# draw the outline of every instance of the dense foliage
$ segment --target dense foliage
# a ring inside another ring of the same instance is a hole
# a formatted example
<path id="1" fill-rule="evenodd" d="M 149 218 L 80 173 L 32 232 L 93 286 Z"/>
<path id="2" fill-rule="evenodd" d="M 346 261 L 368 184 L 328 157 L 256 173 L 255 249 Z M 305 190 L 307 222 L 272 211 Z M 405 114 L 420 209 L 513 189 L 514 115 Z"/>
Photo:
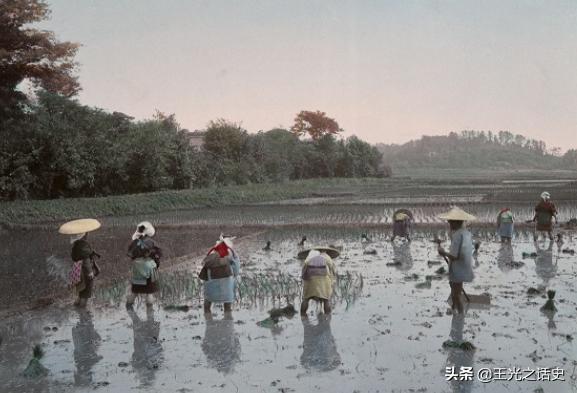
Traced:
<path id="1" fill-rule="evenodd" d="M 198 149 L 189 143 L 190 132 L 180 128 L 173 115 L 167 116 L 159 112 L 151 120 L 137 121 L 122 113 L 108 113 L 102 110 L 81 105 L 76 101 L 57 94 L 40 92 L 36 101 L 29 104 L 24 116 L 0 119 L 0 198 L 8 199 L 80 197 L 145 192 L 174 189 L 186 189 L 205 186 L 272 182 L 321 177 L 362 177 L 383 175 L 381 155 L 376 148 L 354 137 L 342 141 L 329 134 L 317 140 L 302 140 L 288 130 L 279 129 L 251 134 L 236 124 L 220 120 L 211 122 L 204 133 L 204 144 Z"/>
<path id="2" fill-rule="evenodd" d="M 17 88 L 21 83 L 25 82 L 34 87 L 68 96 L 74 95 L 80 88 L 76 77 L 74 73 L 76 66 L 74 59 L 79 44 L 58 41 L 52 32 L 31 28 L 29 24 L 47 19 L 50 12 L 46 3 L 41 0 L 1 0 L 0 5 L 0 118 L 8 116 L 15 116 L 19 114 L 26 102 L 26 96 Z"/>
<path id="3" fill-rule="evenodd" d="M 577 154 L 571 150 L 561 157 L 559 149 L 547 149 L 545 142 L 532 139 L 528 139 L 521 135 L 515 135 L 507 131 L 501 131 L 497 133 L 480 131 L 465 131 L 442 136 L 424 136 L 420 139 L 411 141 L 402 145 L 378 145 L 379 150 L 383 153 L 385 162 L 391 166 L 393 170 L 401 170 L 407 168 L 453 168 L 498 169 L 502 170 L 511 169 L 577 169 Z"/>

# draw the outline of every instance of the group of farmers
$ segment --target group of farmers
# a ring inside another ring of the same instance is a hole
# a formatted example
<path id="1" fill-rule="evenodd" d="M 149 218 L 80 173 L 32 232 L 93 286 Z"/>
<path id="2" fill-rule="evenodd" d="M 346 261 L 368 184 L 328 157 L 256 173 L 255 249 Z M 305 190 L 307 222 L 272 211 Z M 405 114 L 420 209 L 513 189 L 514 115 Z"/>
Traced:
<path id="1" fill-rule="evenodd" d="M 539 233 L 545 233 L 550 240 L 553 240 L 553 233 L 554 225 L 557 219 L 557 208 L 551 200 L 550 193 L 546 191 L 541 194 L 540 199 L 534 210 L 535 212 L 533 219 L 527 222 L 534 222 L 535 224 L 534 240 L 538 242 Z M 513 236 L 514 217 L 510 208 L 506 207 L 501 210 L 497 217 L 497 225 L 498 233 L 501 238 L 501 241 L 510 243 Z"/>
<path id="2" fill-rule="evenodd" d="M 224 312 L 230 312 L 234 301 L 240 273 L 240 260 L 233 243 L 234 238 L 221 235 L 215 245 L 211 247 L 203 261 L 202 269 L 199 274 L 199 278 L 204 281 L 204 312 L 210 313 L 212 303 L 224 303 Z M 445 250 L 439 243 L 438 252 L 448 262 L 452 305 L 454 312 L 463 313 L 462 295 L 464 282 L 471 282 L 474 276 L 472 267 L 473 251 L 472 235 L 466 228 L 465 223 L 476 218 L 457 207 L 453 207 L 450 211 L 438 216 L 449 223 L 451 238 L 450 250 Z M 158 291 L 157 273 L 163 253 L 153 240 L 155 229 L 150 222 L 145 221 L 138 224 L 129 244 L 127 256 L 132 261 L 131 280 L 131 290 L 127 297 L 126 304 L 128 308 L 132 307 L 138 294 L 144 296 L 147 305 L 152 305 L 154 298 L 153 294 Z M 82 219 L 68 222 L 60 227 L 59 232 L 71 236 L 73 266 L 69 275 L 69 282 L 77 294 L 76 306 L 84 307 L 93 293 L 94 281 L 100 270 L 96 260 L 99 256 L 92 248 L 87 239 L 88 233 L 99 228 L 101 223 L 93 219 Z M 306 315 L 310 299 L 322 303 L 325 314 L 331 313 L 330 301 L 337 272 L 333 260 L 340 252 L 332 247 L 313 247 L 298 254 L 304 259 L 302 270 L 303 294 L 300 310 L 302 315 Z M 556 210 L 548 192 L 542 192 L 540 201 L 535 208 L 535 215 L 532 221 L 536 222 L 535 241 L 537 241 L 539 232 L 546 232 L 549 238 L 553 240 L 553 221 L 556 217 Z M 393 215 L 393 242 L 396 237 L 403 237 L 410 241 L 411 222 L 413 218 L 411 212 L 402 208 Z M 503 242 L 510 242 L 513 235 L 514 218 L 510 209 L 506 208 L 499 212 L 497 222 L 498 232 Z"/>

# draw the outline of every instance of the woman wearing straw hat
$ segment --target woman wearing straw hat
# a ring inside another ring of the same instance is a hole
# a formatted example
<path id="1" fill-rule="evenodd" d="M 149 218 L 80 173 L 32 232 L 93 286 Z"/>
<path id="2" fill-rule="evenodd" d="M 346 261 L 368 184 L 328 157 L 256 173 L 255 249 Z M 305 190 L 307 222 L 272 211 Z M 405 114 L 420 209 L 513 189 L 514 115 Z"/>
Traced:
<path id="1" fill-rule="evenodd" d="M 221 234 L 215 246 L 210 249 L 203 261 L 203 266 L 199 276 L 201 280 L 205 281 L 203 289 L 204 293 L 204 312 L 208 314 L 211 310 L 212 303 L 223 303 L 225 313 L 230 313 L 232 310 L 232 304 L 235 300 L 236 288 L 236 284 L 240 274 L 240 259 L 234 250 L 233 237 L 226 237 Z"/>
<path id="2" fill-rule="evenodd" d="M 550 193 L 545 191 L 541 194 L 541 198 L 540 202 L 536 205 L 535 210 L 535 214 L 533 220 L 536 224 L 534 235 L 534 240 L 537 241 L 538 240 L 539 232 L 547 232 L 550 240 L 553 240 L 553 219 L 556 218 L 557 211 L 555 206 L 550 200 Z"/>
<path id="3" fill-rule="evenodd" d="M 142 294 L 146 295 L 146 302 L 147 306 L 151 306 L 154 300 L 153 294 L 158 291 L 157 284 L 157 272 L 162 254 L 160 249 L 152 239 L 156 231 L 150 222 L 145 221 L 138 224 L 135 232 L 132 237 L 132 241 L 128 249 L 128 256 L 133 260 L 131 284 L 131 292 L 127 297 L 127 308 L 133 305 L 137 295 Z"/>
<path id="4" fill-rule="evenodd" d="M 94 252 L 87 239 L 88 233 L 100 228 L 101 224 L 96 219 L 80 219 L 65 223 L 59 229 L 59 233 L 71 236 L 70 243 L 72 244 L 71 257 L 74 263 L 69 277 L 70 281 L 69 285 L 74 287 L 78 297 L 74 304 L 80 307 L 85 307 L 87 303 L 88 299 L 92 297 L 94 285 L 94 278 L 99 274 L 100 270 L 95 260 L 98 254 Z"/>
<path id="5" fill-rule="evenodd" d="M 394 242 L 396 237 L 406 238 L 410 242 L 411 223 L 413 219 L 413 215 L 409 210 L 405 209 L 400 209 L 393 213 L 393 235 L 390 242 Z"/>
<path id="6" fill-rule="evenodd" d="M 325 314 L 330 314 L 331 310 L 330 301 L 337 275 L 335 266 L 333 262 L 332 258 L 336 258 L 339 254 L 338 250 L 328 247 L 315 247 L 307 251 L 306 259 L 302 269 L 303 291 L 303 298 L 300 309 L 301 315 L 305 317 L 308 309 L 309 301 L 312 299 L 323 303 L 323 309 Z M 304 256 L 301 252 L 298 257 Z"/>
<path id="7" fill-rule="evenodd" d="M 451 245 L 448 252 L 443 249 L 439 243 L 438 253 L 445 258 L 449 265 L 449 278 L 451 290 L 452 308 L 459 313 L 463 313 L 463 305 L 461 301 L 461 293 L 464 293 L 463 282 L 472 282 L 474 275 L 472 266 L 473 254 L 473 248 L 472 235 L 464 226 L 465 221 L 475 220 L 476 218 L 457 207 L 453 207 L 450 211 L 438 217 L 448 221 L 451 231 Z"/>

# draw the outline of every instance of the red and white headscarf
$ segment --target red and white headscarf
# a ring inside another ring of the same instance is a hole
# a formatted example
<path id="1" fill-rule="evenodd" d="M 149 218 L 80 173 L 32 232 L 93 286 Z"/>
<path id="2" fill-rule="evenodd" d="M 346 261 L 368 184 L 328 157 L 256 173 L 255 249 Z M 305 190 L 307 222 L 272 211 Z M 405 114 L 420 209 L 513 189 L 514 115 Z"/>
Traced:
<path id="1" fill-rule="evenodd" d="M 213 252 L 217 252 L 220 257 L 224 257 L 230 254 L 234 253 L 234 245 L 232 241 L 236 237 L 225 237 L 222 233 L 219 239 L 214 247 L 213 247 L 208 251 L 207 256 Z"/>

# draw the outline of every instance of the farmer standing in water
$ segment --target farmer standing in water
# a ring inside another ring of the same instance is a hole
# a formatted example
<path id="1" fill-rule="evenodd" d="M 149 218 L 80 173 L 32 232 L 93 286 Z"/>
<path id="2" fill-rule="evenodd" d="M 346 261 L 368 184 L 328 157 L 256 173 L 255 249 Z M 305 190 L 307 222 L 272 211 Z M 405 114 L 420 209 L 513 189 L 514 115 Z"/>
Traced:
<path id="1" fill-rule="evenodd" d="M 499 213 L 497 217 L 497 229 L 502 243 L 511 243 L 513 234 L 514 226 L 514 217 L 511 209 L 507 207 L 502 209 Z"/>
<path id="2" fill-rule="evenodd" d="M 69 277 L 69 285 L 74 288 L 78 297 L 74 304 L 80 307 L 86 307 L 88 299 L 92 297 L 95 277 L 100 273 L 100 269 L 96 263 L 95 258 L 99 256 L 92 248 L 87 239 L 88 233 L 100 228 L 101 224 L 96 219 L 80 219 L 65 223 L 59 229 L 59 233 L 71 236 L 70 243 L 72 244 L 71 257 L 73 264 Z"/>
<path id="3" fill-rule="evenodd" d="M 155 243 L 152 238 L 155 234 L 155 229 L 150 222 L 145 221 L 138 224 L 128 249 L 128 256 L 132 259 L 131 291 L 127 297 L 126 306 L 130 308 L 134 303 L 137 295 L 141 294 L 146 295 L 146 302 L 147 306 L 152 306 L 154 299 L 153 294 L 158 291 L 157 280 L 157 272 L 162 254 L 161 250 Z"/>
<path id="4" fill-rule="evenodd" d="M 236 299 L 236 290 L 240 274 L 240 259 L 235 251 L 233 241 L 235 237 L 226 237 L 221 234 L 215 246 L 210 249 L 203 261 L 203 267 L 198 277 L 205 282 L 203 287 L 204 295 L 204 310 L 205 314 L 211 313 L 211 307 L 212 303 L 224 303 L 224 313 L 230 313 L 232 310 L 232 304 Z"/>
<path id="5" fill-rule="evenodd" d="M 446 259 L 449 265 L 449 280 L 451 289 L 452 309 L 458 313 L 462 314 L 464 310 L 460 295 L 464 292 L 463 285 L 464 282 L 472 282 L 474 275 L 472 266 L 473 254 L 473 248 L 472 235 L 465 227 L 464 222 L 474 220 L 477 218 L 454 206 L 450 211 L 438 216 L 440 218 L 448 221 L 451 232 L 451 245 L 448 252 L 442 248 L 440 243 L 438 247 L 438 253 Z"/>
<path id="6" fill-rule="evenodd" d="M 550 193 L 546 191 L 541 194 L 541 198 L 540 202 L 536 205 L 535 210 L 535 214 L 533 220 L 536 224 L 534 235 L 534 241 L 538 241 L 539 232 L 547 232 L 549 239 L 553 241 L 553 218 L 556 221 L 557 210 L 554 204 L 550 200 Z"/>

